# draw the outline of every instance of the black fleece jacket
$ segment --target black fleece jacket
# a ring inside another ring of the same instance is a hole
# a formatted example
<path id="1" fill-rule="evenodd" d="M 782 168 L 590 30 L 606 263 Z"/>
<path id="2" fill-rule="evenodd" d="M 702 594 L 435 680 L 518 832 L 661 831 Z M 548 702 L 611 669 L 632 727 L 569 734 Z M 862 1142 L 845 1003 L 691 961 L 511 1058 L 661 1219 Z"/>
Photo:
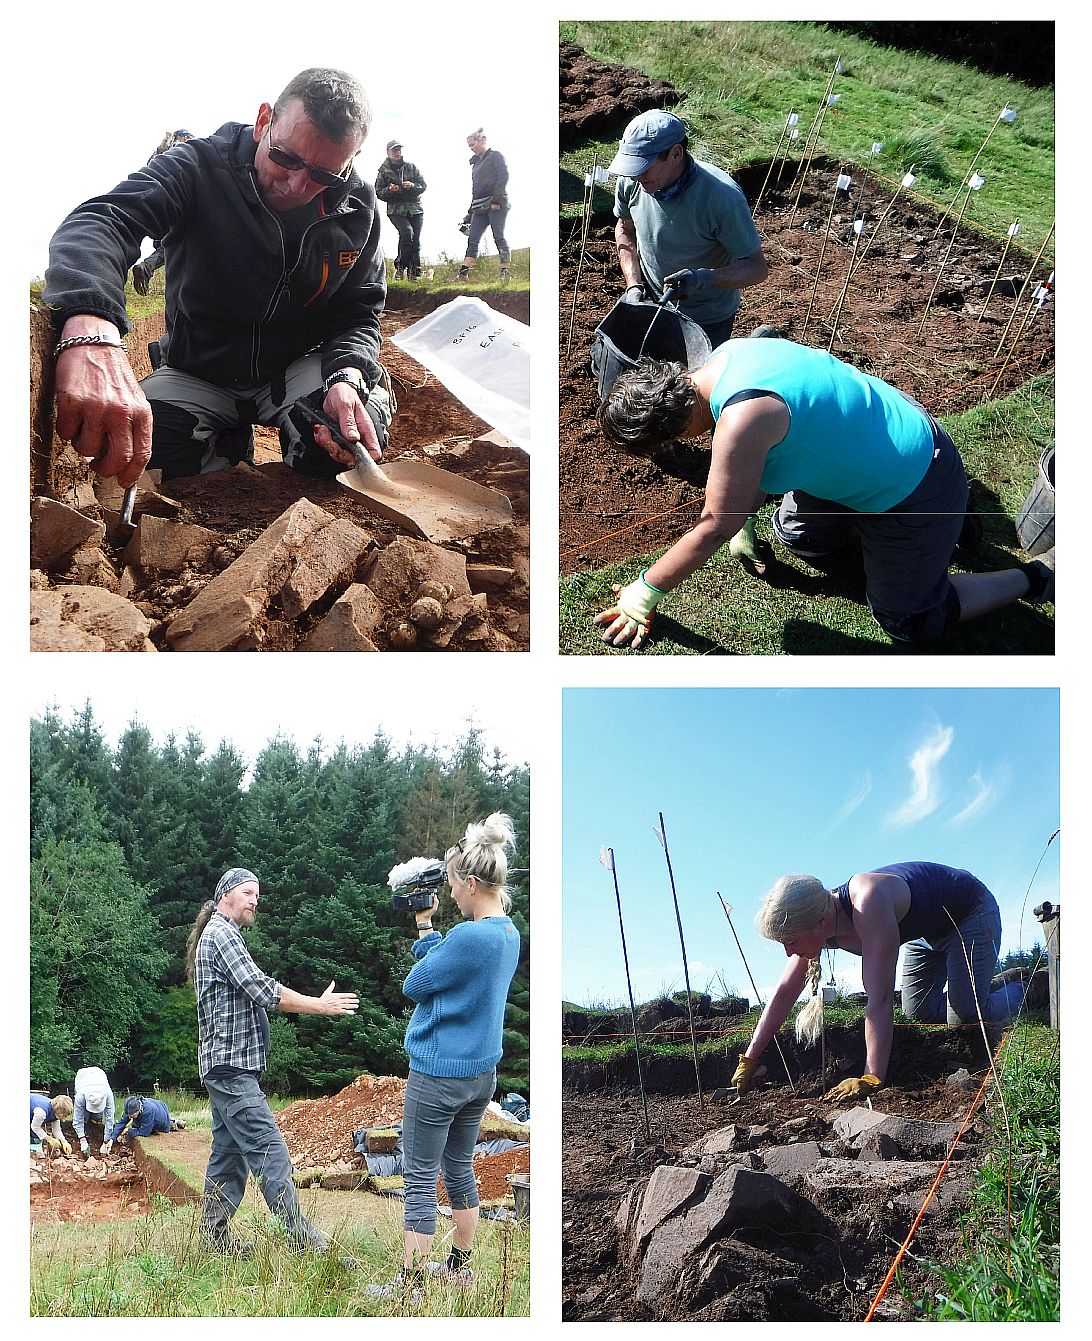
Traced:
<path id="1" fill-rule="evenodd" d="M 352 172 L 344 186 L 325 190 L 310 207 L 316 214 L 303 233 L 297 261 L 286 255 L 285 233 L 279 216 L 262 200 L 254 162 L 256 147 L 251 127 L 229 122 L 211 136 L 182 144 L 157 157 L 106 194 L 84 202 L 65 219 L 51 241 L 44 299 L 53 309 L 58 330 L 72 314 L 98 315 L 128 331 L 123 285 L 145 237 L 163 238 L 167 256 L 165 360 L 169 365 L 222 386 L 269 381 L 306 352 L 321 352 L 323 377 L 342 367 L 358 367 L 372 388 L 378 379 L 379 319 L 385 300 L 385 272 L 380 240 L 381 221 L 373 189 Z"/>

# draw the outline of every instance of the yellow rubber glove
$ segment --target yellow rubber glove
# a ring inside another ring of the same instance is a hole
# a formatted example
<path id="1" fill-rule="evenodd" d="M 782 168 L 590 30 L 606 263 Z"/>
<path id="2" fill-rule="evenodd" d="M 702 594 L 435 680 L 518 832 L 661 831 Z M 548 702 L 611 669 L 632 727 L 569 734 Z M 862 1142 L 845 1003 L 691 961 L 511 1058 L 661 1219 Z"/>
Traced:
<path id="1" fill-rule="evenodd" d="M 744 1054 L 740 1054 L 737 1068 L 733 1074 L 731 1082 L 737 1089 L 737 1094 L 741 1095 L 749 1089 L 752 1083 L 755 1071 L 758 1066 L 758 1059 L 750 1059 Z"/>
<path id="2" fill-rule="evenodd" d="M 623 588 L 615 587 L 616 603 L 596 616 L 594 623 L 609 625 L 602 634 L 603 641 L 619 646 L 632 642 L 633 648 L 639 647 L 649 633 L 654 615 L 655 608 L 667 593 L 647 582 L 644 571 L 636 580 Z"/>
<path id="3" fill-rule="evenodd" d="M 823 1097 L 825 1101 L 840 1102 L 848 1099 L 863 1098 L 882 1085 L 882 1081 L 874 1075 L 866 1074 L 858 1078 L 849 1078 L 836 1085 Z"/>
<path id="4" fill-rule="evenodd" d="M 46 1149 L 50 1154 L 54 1154 L 60 1151 L 62 1147 L 62 1142 L 56 1137 L 49 1135 L 44 1135 L 43 1142 Z"/>
<path id="5" fill-rule="evenodd" d="M 71 1155 L 72 1151 L 72 1147 L 68 1141 L 63 1138 L 60 1142 L 61 1149 L 65 1155 Z"/>

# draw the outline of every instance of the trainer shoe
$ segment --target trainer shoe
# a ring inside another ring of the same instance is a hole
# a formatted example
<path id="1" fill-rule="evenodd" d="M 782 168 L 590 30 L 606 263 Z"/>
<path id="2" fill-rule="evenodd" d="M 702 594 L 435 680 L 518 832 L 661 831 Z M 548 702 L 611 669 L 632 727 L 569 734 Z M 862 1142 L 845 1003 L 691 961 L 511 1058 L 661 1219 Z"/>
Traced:
<path id="1" fill-rule="evenodd" d="M 468 279 L 470 275 L 470 269 L 466 266 L 461 266 L 455 274 L 454 278 L 462 280 L 463 279 Z"/>
<path id="2" fill-rule="evenodd" d="M 369 1297 L 386 1300 L 401 1299 L 413 1306 L 419 1305 L 423 1296 L 423 1274 L 408 1272 L 403 1268 L 390 1282 L 382 1284 L 370 1284 L 365 1287 L 365 1292 Z"/>
<path id="3" fill-rule="evenodd" d="M 429 1260 L 426 1265 L 427 1272 L 432 1278 L 453 1285 L 461 1287 L 469 1287 L 475 1281 L 475 1272 L 467 1264 L 453 1271 L 446 1261 L 437 1261 Z"/>

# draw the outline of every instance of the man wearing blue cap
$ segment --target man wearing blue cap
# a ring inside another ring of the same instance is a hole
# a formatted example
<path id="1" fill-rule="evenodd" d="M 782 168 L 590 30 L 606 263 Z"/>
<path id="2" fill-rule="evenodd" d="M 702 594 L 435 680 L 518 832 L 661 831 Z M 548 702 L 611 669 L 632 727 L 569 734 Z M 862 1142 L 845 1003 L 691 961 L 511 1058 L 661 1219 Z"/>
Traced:
<path id="1" fill-rule="evenodd" d="M 205 1180 L 201 1234 L 209 1250 L 239 1257 L 250 1256 L 254 1246 L 232 1236 L 227 1225 L 242 1201 L 249 1169 L 270 1209 L 285 1226 L 291 1245 L 299 1252 L 325 1252 L 330 1244 L 302 1213 L 293 1181 L 291 1156 L 258 1082 L 267 1060 L 269 1041 L 268 1010 L 324 1015 L 354 1015 L 360 1003 L 355 993 L 334 993 L 334 981 L 319 998 L 296 993 L 260 971 L 242 939 L 242 929 L 252 927 L 259 899 L 258 876 L 244 868 L 229 868 L 219 880 L 213 896 L 200 910 L 186 944 L 186 968 L 196 994 L 198 1018 L 198 1071 L 209 1096 L 212 1119 L 212 1146 Z M 355 1266 L 353 1259 L 340 1259 L 344 1265 Z"/>
<path id="2" fill-rule="evenodd" d="M 167 1104 L 163 1101 L 138 1095 L 131 1095 L 125 1101 L 122 1117 L 118 1120 L 109 1134 L 110 1143 L 119 1140 L 124 1144 L 131 1144 L 133 1137 L 145 1137 L 158 1133 L 168 1133 L 185 1129 L 185 1123 L 172 1117 Z"/>
<path id="3" fill-rule="evenodd" d="M 713 165 L 696 160 L 689 154 L 686 125 L 680 118 L 666 111 L 649 111 L 630 122 L 608 171 L 618 176 L 615 199 L 615 239 L 620 267 L 627 286 L 626 301 L 639 302 L 650 296 L 657 300 L 666 289 L 673 289 L 680 310 L 702 327 L 715 347 L 729 338 L 740 301 L 740 290 L 764 282 L 768 268 L 744 193 L 730 176 Z"/>

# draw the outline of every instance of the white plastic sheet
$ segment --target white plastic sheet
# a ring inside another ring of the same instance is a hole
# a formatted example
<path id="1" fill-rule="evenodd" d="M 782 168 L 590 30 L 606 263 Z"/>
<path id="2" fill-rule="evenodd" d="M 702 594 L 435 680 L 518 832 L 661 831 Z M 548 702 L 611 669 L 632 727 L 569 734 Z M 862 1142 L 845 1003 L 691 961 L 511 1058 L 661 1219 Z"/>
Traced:
<path id="1" fill-rule="evenodd" d="M 391 336 L 392 341 L 436 376 L 466 407 L 526 451 L 530 451 L 530 327 L 494 310 L 479 298 L 460 296 L 407 328 Z"/>

